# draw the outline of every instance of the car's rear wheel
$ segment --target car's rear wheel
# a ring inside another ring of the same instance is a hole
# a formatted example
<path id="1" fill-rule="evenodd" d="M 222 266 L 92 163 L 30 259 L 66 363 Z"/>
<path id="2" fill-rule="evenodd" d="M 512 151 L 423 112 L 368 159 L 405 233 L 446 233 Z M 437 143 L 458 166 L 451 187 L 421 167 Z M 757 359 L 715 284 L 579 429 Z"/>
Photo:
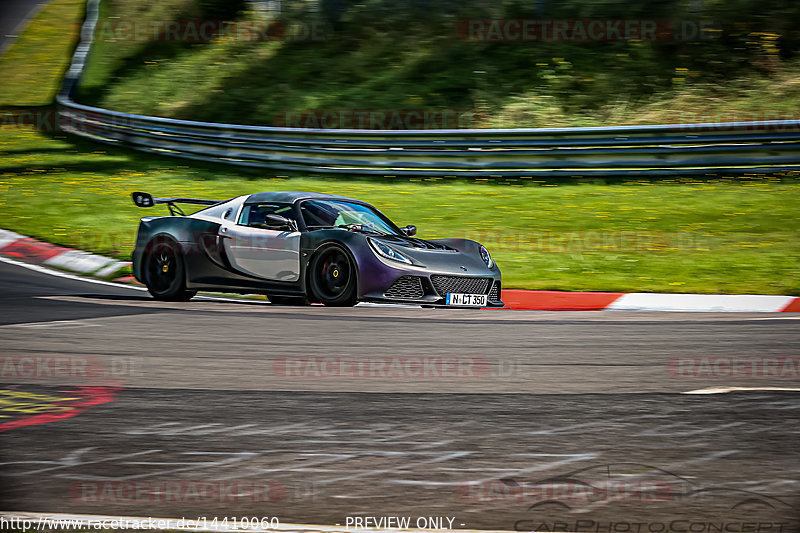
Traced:
<path id="1" fill-rule="evenodd" d="M 186 289 L 184 263 L 182 255 L 176 243 L 168 239 L 157 239 L 150 244 L 148 252 L 144 258 L 144 281 L 151 295 L 157 300 L 170 301 L 188 301 L 198 292 Z"/>
<path id="2" fill-rule="evenodd" d="M 312 259 L 310 264 L 308 281 L 313 296 L 322 303 L 328 306 L 354 306 L 357 302 L 357 271 L 354 263 L 347 251 L 341 246 L 337 244 L 330 244 L 324 246 Z"/>

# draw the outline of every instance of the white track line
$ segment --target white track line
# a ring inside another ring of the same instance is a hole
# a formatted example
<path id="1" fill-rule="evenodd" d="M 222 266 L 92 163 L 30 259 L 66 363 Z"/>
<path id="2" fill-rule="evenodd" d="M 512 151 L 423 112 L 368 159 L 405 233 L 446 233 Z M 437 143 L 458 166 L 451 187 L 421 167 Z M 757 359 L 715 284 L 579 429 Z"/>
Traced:
<path id="1" fill-rule="evenodd" d="M 38 265 L 31 264 L 5 257 L 0 256 L 0 262 L 22 267 L 30 270 L 71 280 L 84 282 L 129 289 L 140 291 L 146 291 L 147 289 L 143 287 L 128 285 L 90 278 L 69 274 L 59 271 Z"/>
<path id="2" fill-rule="evenodd" d="M 134 290 L 142 292 L 148 292 L 145 287 L 112 282 L 65 273 L 60 271 L 38 265 L 31 264 L 5 257 L 0 256 L 0 262 L 2 262 L 29 269 L 40 273 L 77 281 Z M 206 295 L 200 295 L 198 299 L 226 302 L 232 302 L 239 303 L 247 299 L 240 299 Z M 265 300 L 264 304 L 269 305 Z"/>
<path id="3" fill-rule="evenodd" d="M 709 388 L 700 389 L 684 392 L 682 394 L 700 395 L 721 394 L 742 391 L 779 391 L 800 392 L 800 388 L 782 387 L 707 387 Z"/>
<path id="4" fill-rule="evenodd" d="M 800 316 L 796 316 L 791 314 L 787 316 L 763 317 L 765 318 L 752 318 L 749 320 L 755 320 L 759 321 L 764 320 L 800 320 Z"/>
<path id="5" fill-rule="evenodd" d="M 221 532 L 267 533 L 277 531 L 288 533 L 310 533 L 314 532 L 337 533 L 430 533 L 434 530 L 438 533 L 488 533 L 487 530 L 445 529 L 410 529 L 388 528 L 348 528 L 340 526 L 305 524 L 281 524 L 275 527 L 264 528 L 258 527 L 249 528 L 228 520 L 226 527 L 218 524 L 214 527 L 188 519 L 101 515 L 29 512 L 13 512 L 0 511 L 0 517 L 8 521 L 15 520 L 20 522 L 26 520 L 32 525 L 41 524 L 43 528 L 58 521 L 70 521 L 71 527 L 57 529 L 76 529 L 82 527 L 94 527 L 99 524 L 108 524 L 105 529 L 109 528 L 113 520 L 119 525 L 128 520 L 129 527 L 118 527 L 114 529 L 134 529 L 132 522 L 158 524 L 153 527 L 139 527 L 139 529 L 183 531 L 216 533 Z M 509 531 L 492 529 L 496 533 L 512 533 Z M 208 517 L 209 522 L 214 518 Z"/>
<path id="6" fill-rule="evenodd" d="M 0 325 L 0 329 L 7 328 L 44 328 L 55 327 L 60 328 L 83 327 L 99 327 L 102 325 L 93 323 L 94 318 L 89 319 L 59 320 L 36 322 L 20 323 Z"/>
<path id="7" fill-rule="evenodd" d="M 355 307 L 362 307 L 393 308 L 402 308 L 409 309 L 413 308 L 418 309 L 422 309 L 422 305 L 402 304 L 387 303 L 367 302 L 359 302 Z"/>

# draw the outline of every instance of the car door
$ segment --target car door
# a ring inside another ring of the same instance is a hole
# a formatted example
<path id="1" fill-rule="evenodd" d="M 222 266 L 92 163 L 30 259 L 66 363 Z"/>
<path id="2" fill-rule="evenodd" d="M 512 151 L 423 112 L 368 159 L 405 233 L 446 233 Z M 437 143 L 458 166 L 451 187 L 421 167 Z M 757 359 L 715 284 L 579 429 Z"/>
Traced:
<path id="1" fill-rule="evenodd" d="M 293 282 L 299 280 L 300 268 L 299 250 L 300 246 L 300 231 L 268 229 L 264 223 L 266 214 L 278 214 L 294 220 L 293 208 L 289 204 L 245 204 L 236 223 L 223 224 L 219 230 L 227 256 L 234 268 L 247 274 L 275 281 Z"/>

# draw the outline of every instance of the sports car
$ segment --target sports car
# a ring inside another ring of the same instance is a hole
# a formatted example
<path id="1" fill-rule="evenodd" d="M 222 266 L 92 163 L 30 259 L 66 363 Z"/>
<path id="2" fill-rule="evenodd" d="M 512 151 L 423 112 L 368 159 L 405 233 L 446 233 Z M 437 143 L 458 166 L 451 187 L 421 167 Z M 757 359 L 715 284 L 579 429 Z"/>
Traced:
<path id="1" fill-rule="evenodd" d="M 330 306 L 352 306 L 359 302 L 388 302 L 437 306 L 476 307 L 502 307 L 500 270 L 485 247 L 475 241 L 463 239 L 424 240 L 414 237 L 417 227 L 410 225 L 400 228 L 370 204 L 346 197 L 308 192 L 262 192 L 220 201 L 189 198 L 155 198 L 146 192 L 133 192 L 134 204 L 145 209 L 166 203 L 170 216 L 149 216 L 141 219 L 132 259 L 134 276 L 146 286 L 153 297 L 160 300 L 188 300 L 199 291 L 266 294 L 271 303 L 300 305 L 317 302 Z M 177 204 L 201 205 L 205 207 L 187 216 Z"/>

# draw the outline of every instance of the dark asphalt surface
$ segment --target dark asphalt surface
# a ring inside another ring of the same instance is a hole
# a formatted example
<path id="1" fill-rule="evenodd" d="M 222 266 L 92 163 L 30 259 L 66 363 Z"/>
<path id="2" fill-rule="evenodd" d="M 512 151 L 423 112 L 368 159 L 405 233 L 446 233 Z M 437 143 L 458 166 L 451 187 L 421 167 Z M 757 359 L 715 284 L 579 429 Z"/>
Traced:
<path id="1" fill-rule="evenodd" d="M 169 305 L 153 302 L 141 291 L 57 278 L 0 262 L 0 431 L 0 510 L 182 517 L 277 516 L 283 522 L 344 524 L 347 516 L 367 516 L 452 517 L 457 528 L 604 531 L 800 531 L 800 392 L 768 390 L 705 395 L 679 394 L 709 387 L 800 387 L 799 377 L 689 377 L 670 374 L 669 359 L 703 356 L 745 358 L 795 356 L 800 353 L 797 315 L 646 313 L 554 313 L 381 308 L 272 307 L 264 303 L 202 300 Z M 76 363 L 93 372 L 58 374 Z M 39 361 L 32 376 L 20 363 L 25 360 Z"/>
<path id="2" fill-rule="evenodd" d="M 4 50 L 16 37 L 15 31 L 18 31 L 20 23 L 28 17 L 38 5 L 48 3 L 49 0 L 3 0 L 0 3 L 0 51 Z"/>

